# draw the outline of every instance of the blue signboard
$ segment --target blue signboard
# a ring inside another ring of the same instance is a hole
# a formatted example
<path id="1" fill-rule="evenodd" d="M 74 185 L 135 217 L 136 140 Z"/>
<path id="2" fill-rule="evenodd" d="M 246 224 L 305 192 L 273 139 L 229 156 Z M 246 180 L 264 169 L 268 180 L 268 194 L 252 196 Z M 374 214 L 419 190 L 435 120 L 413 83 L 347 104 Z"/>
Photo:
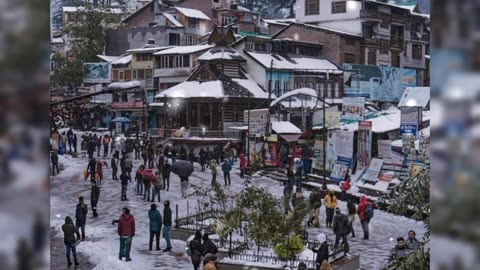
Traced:
<path id="1" fill-rule="evenodd" d="M 405 134 L 410 134 L 416 137 L 417 137 L 418 133 L 418 124 L 414 123 L 402 123 L 400 126 L 400 136 L 404 135 Z"/>

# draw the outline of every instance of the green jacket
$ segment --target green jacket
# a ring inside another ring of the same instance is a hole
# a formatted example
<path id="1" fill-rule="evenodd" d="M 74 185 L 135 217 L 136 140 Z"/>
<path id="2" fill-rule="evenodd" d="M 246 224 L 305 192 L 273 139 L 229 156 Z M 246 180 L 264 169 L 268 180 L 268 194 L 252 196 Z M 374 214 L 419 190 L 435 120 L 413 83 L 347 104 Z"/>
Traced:
<path id="1" fill-rule="evenodd" d="M 215 160 L 212 160 L 211 163 L 211 169 L 213 174 L 216 174 L 217 172 L 217 166 L 218 166 Z"/>
<path id="2" fill-rule="evenodd" d="M 68 216 L 65 219 L 65 223 L 66 224 L 62 225 L 62 230 L 64 234 L 64 243 L 67 244 L 72 244 L 76 243 L 75 233 L 76 232 L 75 227 L 75 226 L 72 219 Z"/>

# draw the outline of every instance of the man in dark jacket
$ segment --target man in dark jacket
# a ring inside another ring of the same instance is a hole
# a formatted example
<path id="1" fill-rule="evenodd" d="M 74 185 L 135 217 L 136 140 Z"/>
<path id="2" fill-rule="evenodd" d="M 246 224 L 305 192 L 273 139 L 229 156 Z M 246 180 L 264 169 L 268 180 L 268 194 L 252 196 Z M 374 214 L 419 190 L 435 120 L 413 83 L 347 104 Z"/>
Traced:
<path id="1" fill-rule="evenodd" d="M 350 230 L 352 234 L 352 237 L 355 237 L 355 235 L 353 223 L 355 219 L 356 211 L 356 207 L 352 200 L 352 199 L 349 198 L 347 203 L 348 215 L 349 224 Z"/>
<path id="2" fill-rule="evenodd" d="M 151 208 L 148 213 L 149 219 L 150 231 L 149 250 L 152 251 L 153 240 L 155 236 L 156 238 L 156 250 L 160 250 L 160 233 L 163 221 L 162 222 L 162 217 L 160 213 L 157 209 L 157 208 L 156 204 L 151 204 Z"/>
<path id="3" fill-rule="evenodd" d="M 67 137 L 69 149 L 70 153 L 72 151 L 73 137 L 73 132 L 72 128 L 70 128 L 67 133 Z"/>
<path id="4" fill-rule="evenodd" d="M 317 235 L 317 239 L 320 243 L 320 247 L 316 248 L 314 247 L 310 249 L 314 252 L 317 252 L 316 261 L 316 270 L 320 270 L 321 265 L 324 260 L 328 261 L 329 255 L 328 244 L 326 240 L 326 235 L 322 233 L 321 233 Z"/>
<path id="5" fill-rule="evenodd" d="M 52 172 L 54 176 L 55 174 L 55 170 L 57 170 L 57 174 L 59 174 L 58 161 L 58 155 L 56 151 L 54 151 L 56 150 L 52 151 L 51 157 L 52 167 Z"/>
<path id="6" fill-rule="evenodd" d="M 397 240 L 397 245 L 391 250 L 388 261 L 391 262 L 398 259 L 402 258 L 408 255 L 410 251 L 407 247 L 407 245 L 406 245 L 403 237 L 398 237 Z"/>
<path id="7" fill-rule="evenodd" d="M 118 180 L 117 174 L 118 170 L 118 158 L 116 154 L 114 154 L 111 160 L 112 175 L 112 179 L 114 180 Z"/>
<path id="8" fill-rule="evenodd" d="M 127 262 L 131 260 L 130 255 L 130 251 L 133 237 L 135 236 L 135 222 L 134 217 L 130 214 L 130 210 L 125 207 L 120 218 L 117 220 L 113 220 L 112 224 L 118 223 L 118 234 L 120 237 L 120 249 L 119 258 L 121 261 L 124 256 Z"/>
<path id="9" fill-rule="evenodd" d="M 97 163 L 95 159 L 96 158 L 92 158 L 89 162 L 87 166 L 87 170 L 90 172 L 91 182 L 93 183 L 94 179 L 95 181 L 95 176 Z"/>
<path id="10" fill-rule="evenodd" d="M 167 247 L 162 251 L 165 252 L 171 251 L 172 248 L 170 238 L 171 240 L 171 236 L 172 216 L 172 212 L 170 208 L 170 200 L 169 202 L 168 200 L 164 202 L 163 219 L 163 223 L 164 227 L 163 232 L 163 236 L 166 241 Z"/>
<path id="11" fill-rule="evenodd" d="M 148 166 L 150 169 L 154 167 L 155 159 L 155 151 L 152 143 L 151 142 L 148 146 Z"/>
<path id="12" fill-rule="evenodd" d="M 77 260 L 76 245 L 76 240 L 75 235 L 76 229 L 70 216 L 65 217 L 65 223 L 66 224 L 62 225 L 62 230 L 64 234 L 64 243 L 66 247 L 66 253 L 68 265 L 69 266 L 73 265 L 70 259 L 70 251 L 72 252 L 74 260 L 75 266 L 78 266 L 79 264 Z"/>
<path id="13" fill-rule="evenodd" d="M 312 226 L 319 227 L 320 213 L 320 208 L 322 204 L 322 200 L 321 193 L 319 189 L 315 189 L 310 195 L 309 200 L 309 218 L 307 224 L 308 226 Z"/>
<path id="14" fill-rule="evenodd" d="M 210 166 L 210 162 L 213 158 L 213 153 L 209 148 L 208 146 L 206 149 L 206 167 L 208 168 Z"/>
<path id="15" fill-rule="evenodd" d="M 93 157 L 93 155 L 95 151 L 96 143 L 95 139 L 96 137 L 92 138 L 90 138 L 89 142 L 88 140 L 87 148 L 88 158 L 91 160 Z"/>
<path id="16" fill-rule="evenodd" d="M 188 158 L 192 165 L 194 163 L 195 159 L 194 149 L 192 148 L 191 148 L 188 155 Z"/>
<path id="17" fill-rule="evenodd" d="M 222 169 L 224 176 L 225 187 L 227 185 L 231 185 L 230 171 L 232 170 L 232 166 L 231 166 L 230 162 L 227 161 L 229 160 L 224 160 L 224 163 L 222 165 Z"/>
<path id="18" fill-rule="evenodd" d="M 93 217 L 98 217 L 97 210 L 97 204 L 99 200 L 100 191 L 100 187 L 97 185 L 96 181 L 93 181 L 92 184 L 93 184 L 91 188 L 91 204 L 93 215 Z"/>
<path id="19" fill-rule="evenodd" d="M 336 236 L 335 241 L 335 249 L 336 251 L 339 243 L 339 240 L 342 239 L 343 248 L 345 255 L 348 253 L 349 249 L 346 234 L 347 236 L 349 224 L 347 217 L 343 214 L 341 212 L 339 207 L 336 207 L 335 211 L 336 213 L 333 219 L 333 230 Z"/>
<path id="20" fill-rule="evenodd" d="M 96 139 L 97 153 L 97 157 L 100 157 L 100 153 L 102 144 L 103 139 L 102 141 L 102 136 L 100 136 Z"/>
<path id="21" fill-rule="evenodd" d="M 203 255 L 206 254 L 205 251 L 204 247 L 201 242 L 202 238 L 202 235 L 200 231 L 196 231 L 195 234 L 194 239 L 189 242 L 189 246 L 191 258 L 194 270 L 199 270 L 200 265 L 201 261 Z"/>
<path id="22" fill-rule="evenodd" d="M 199 160 L 201 167 L 201 171 L 205 171 L 206 157 L 206 152 L 202 149 L 204 148 L 201 148 L 199 154 Z"/>
<path id="23" fill-rule="evenodd" d="M 77 151 L 77 136 L 75 133 L 73 136 L 72 143 L 75 154 Z"/>
<path id="24" fill-rule="evenodd" d="M 122 173 L 120 177 L 121 183 L 121 201 L 125 201 L 129 200 L 127 198 L 126 192 L 127 194 L 127 187 L 129 182 L 129 178 L 126 172 L 124 171 L 122 171 Z"/>
<path id="25" fill-rule="evenodd" d="M 75 217 L 76 219 L 75 226 L 76 224 L 76 231 L 77 239 L 80 239 L 80 234 L 79 229 L 81 229 L 82 239 L 83 240 L 85 240 L 85 228 L 88 209 L 87 205 L 84 203 L 84 199 L 83 197 L 79 197 L 79 202 L 76 207 Z"/>
<path id="26" fill-rule="evenodd" d="M 204 250 L 205 254 L 209 253 L 212 254 L 216 254 L 218 253 L 218 249 L 216 245 L 209 239 L 209 237 L 208 233 L 204 233 L 203 238 L 202 236 Z"/>

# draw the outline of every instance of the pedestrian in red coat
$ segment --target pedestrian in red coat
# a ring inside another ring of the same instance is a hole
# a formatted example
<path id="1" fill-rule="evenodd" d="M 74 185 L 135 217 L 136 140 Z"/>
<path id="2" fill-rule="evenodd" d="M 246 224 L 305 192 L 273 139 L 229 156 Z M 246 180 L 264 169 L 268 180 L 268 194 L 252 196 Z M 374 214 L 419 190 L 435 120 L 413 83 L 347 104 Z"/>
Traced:
<path id="1" fill-rule="evenodd" d="M 127 261 L 131 261 L 130 255 L 130 251 L 132 242 L 132 239 L 135 234 L 135 222 L 134 217 L 130 214 L 130 210 L 127 208 L 123 208 L 123 212 L 119 220 L 114 220 L 111 224 L 118 223 L 118 233 L 120 237 L 120 249 L 119 258 L 121 261 L 124 256 Z"/>
<path id="2" fill-rule="evenodd" d="M 241 174 L 240 172 L 240 177 L 243 178 L 246 170 L 247 164 L 247 159 L 243 153 L 241 154 L 240 155 L 240 168 Z"/>
<path id="3" fill-rule="evenodd" d="M 345 181 L 343 182 L 342 182 L 341 186 L 342 196 L 342 200 L 347 201 L 347 199 L 348 199 L 346 195 L 347 191 L 351 188 L 351 178 L 348 176 L 347 176 Z"/>

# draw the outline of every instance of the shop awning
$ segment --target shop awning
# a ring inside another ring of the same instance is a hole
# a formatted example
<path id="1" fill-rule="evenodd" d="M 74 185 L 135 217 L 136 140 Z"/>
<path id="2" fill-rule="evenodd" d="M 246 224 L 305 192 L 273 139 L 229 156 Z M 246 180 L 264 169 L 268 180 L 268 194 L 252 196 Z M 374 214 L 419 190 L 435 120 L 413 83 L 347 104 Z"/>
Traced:
<path id="1" fill-rule="evenodd" d="M 279 134 L 285 141 L 289 142 L 293 142 L 298 141 L 298 140 L 301 136 L 303 134 Z"/>

